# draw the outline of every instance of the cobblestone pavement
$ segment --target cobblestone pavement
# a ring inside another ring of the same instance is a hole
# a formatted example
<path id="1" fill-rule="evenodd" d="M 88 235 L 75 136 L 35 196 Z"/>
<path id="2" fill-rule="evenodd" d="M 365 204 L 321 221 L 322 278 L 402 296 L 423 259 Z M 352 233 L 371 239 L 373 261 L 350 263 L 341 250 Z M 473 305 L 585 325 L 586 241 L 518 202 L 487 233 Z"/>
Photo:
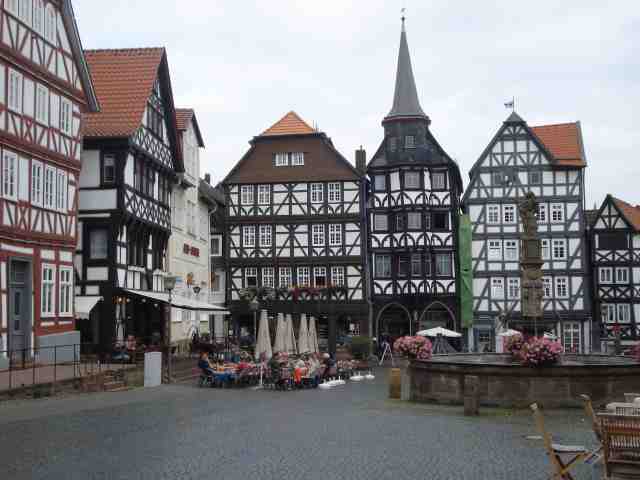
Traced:
<path id="1" fill-rule="evenodd" d="M 316 390 L 289 392 L 201 389 L 189 384 L 106 394 L 81 395 L 57 399 L 33 400 L 0 403 L 0 479 L 80 479 L 85 480 L 208 479 L 292 479 L 394 479 L 543 479 L 548 477 L 549 467 L 540 441 L 525 438 L 535 434 L 530 413 L 484 409 L 480 417 L 463 417 L 460 407 L 431 406 L 386 400 L 386 371 L 380 370 L 374 382 L 349 384 L 328 391 Z M 580 411 L 547 412 L 547 425 L 563 443 L 592 444 L 592 435 Z M 575 477 L 579 479 L 600 479 L 602 471 L 583 464 Z"/>

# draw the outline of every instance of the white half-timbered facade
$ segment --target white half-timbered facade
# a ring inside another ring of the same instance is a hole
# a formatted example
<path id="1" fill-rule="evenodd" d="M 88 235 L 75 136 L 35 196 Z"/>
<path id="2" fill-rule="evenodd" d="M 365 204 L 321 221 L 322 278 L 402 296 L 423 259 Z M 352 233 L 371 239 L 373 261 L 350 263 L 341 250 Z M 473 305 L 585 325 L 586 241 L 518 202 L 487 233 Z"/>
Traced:
<path id="1" fill-rule="evenodd" d="M 14 357 L 30 357 L 35 348 L 40 348 L 39 357 L 42 362 L 54 357 L 53 346 L 78 343 L 75 332 L 75 281 L 73 273 L 73 254 L 77 238 L 78 187 L 81 163 L 82 137 L 82 113 L 97 111 L 98 105 L 86 64 L 70 1 L 6 0 L 0 7 L 0 229 L 2 236 L 0 249 L 0 369 L 7 350 L 14 351 Z M 60 349 L 59 361 L 70 353 Z"/>
<path id="2" fill-rule="evenodd" d="M 590 235 L 592 275 L 594 288 L 594 316 L 600 319 L 600 337 L 602 351 L 612 351 L 615 347 L 615 342 L 619 334 L 620 346 L 627 347 L 636 344 L 640 339 L 640 206 L 635 206 L 608 195 L 599 209 L 591 226 Z"/>
<path id="3" fill-rule="evenodd" d="M 499 317 L 503 315 L 511 327 L 530 333 L 552 332 L 558 336 L 567 351 L 586 352 L 591 347 L 590 308 L 588 281 L 588 254 L 585 241 L 584 194 L 584 153 L 579 123 L 530 127 L 513 111 L 470 171 L 470 183 L 464 195 L 463 202 L 472 222 L 472 252 L 474 319 L 474 330 L 469 332 L 470 348 L 483 348 L 494 343 L 494 329 Z M 539 202 L 538 225 L 543 261 L 543 303 L 544 315 L 539 325 L 524 325 L 520 315 L 521 292 L 519 260 L 522 229 L 517 205 L 530 190 Z"/>

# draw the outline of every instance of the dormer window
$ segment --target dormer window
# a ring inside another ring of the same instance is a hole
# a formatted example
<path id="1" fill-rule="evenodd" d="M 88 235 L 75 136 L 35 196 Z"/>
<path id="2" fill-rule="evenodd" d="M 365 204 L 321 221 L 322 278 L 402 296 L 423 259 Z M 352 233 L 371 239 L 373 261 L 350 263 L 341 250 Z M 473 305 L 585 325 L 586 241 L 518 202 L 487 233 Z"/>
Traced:
<path id="1" fill-rule="evenodd" d="M 389 137 L 388 140 L 388 145 L 389 151 L 394 152 L 397 150 L 397 138 L 395 137 Z"/>
<path id="2" fill-rule="evenodd" d="M 405 149 L 414 149 L 415 147 L 415 136 L 411 135 L 407 135 L 406 137 L 405 135 Z"/>
<path id="3" fill-rule="evenodd" d="M 385 175 L 375 175 L 374 178 L 374 190 L 378 192 L 382 192 L 386 191 L 386 179 Z"/>
<path id="4" fill-rule="evenodd" d="M 281 153 L 277 153 L 276 152 L 274 162 L 275 160 L 275 166 L 277 167 L 284 166 L 288 166 L 289 162 L 288 153 L 282 152 Z"/>
<path id="5" fill-rule="evenodd" d="M 103 159 L 102 178 L 103 184 L 111 184 L 115 183 L 115 156 L 111 154 L 107 155 L 104 155 Z"/>
<path id="6" fill-rule="evenodd" d="M 304 166 L 304 152 L 279 152 L 274 154 L 274 164 L 276 167 L 291 166 Z"/>
<path id="7" fill-rule="evenodd" d="M 291 155 L 291 165 L 294 166 L 303 166 L 304 164 L 304 152 L 292 152 Z"/>

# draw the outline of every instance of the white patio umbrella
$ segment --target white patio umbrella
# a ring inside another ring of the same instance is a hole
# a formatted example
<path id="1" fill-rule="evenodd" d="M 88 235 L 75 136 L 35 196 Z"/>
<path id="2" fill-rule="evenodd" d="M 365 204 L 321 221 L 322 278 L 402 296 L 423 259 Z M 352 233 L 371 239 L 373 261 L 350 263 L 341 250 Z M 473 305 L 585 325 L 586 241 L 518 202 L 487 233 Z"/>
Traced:
<path id="1" fill-rule="evenodd" d="M 308 344 L 310 352 L 315 353 L 319 352 L 318 343 L 317 333 L 316 328 L 316 321 L 314 317 L 309 318 L 308 333 Z"/>
<path id="2" fill-rule="evenodd" d="M 457 338 L 463 335 L 459 333 L 439 326 L 434 328 L 424 330 L 417 332 L 417 335 L 422 336 L 432 337 L 436 337 L 439 335 L 446 337 Z"/>
<path id="3" fill-rule="evenodd" d="M 270 338 L 269 325 L 267 314 L 267 310 L 261 310 L 261 315 L 258 336 L 255 351 L 255 359 L 258 360 L 263 353 L 267 362 L 272 356 L 272 351 Z"/>
<path id="4" fill-rule="evenodd" d="M 297 353 L 297 348 L 296 341 L 293 329 L 293 323 L 291 315 L 287 313 L 286 317 L 285 328 L 285 349 L 289 354 L 293 354 Z"/>
<path id="5" fill-rule="evenodd" d="M 298 350 L 300 354 L 310 352 L 309 339 L 309 334 L 307 322 L 306 314 L 302 313 L 300 319 L 300 323 L 298 339 Z"/>
<path id="6" fill-rule="evenodd" d="M 283 313 L 278 313 L 277 317 L 276 334 L 273 347 L 273 352 L 281 352 L 285 351 L 285 322 Z"/>
<path id="7" fill-rule="evenodd" d="M 499 335 L 497 336 L 508 337 L 516 335 L 520 335 L 523 334 L 519 331 L 511 329 L 507 329 L 497 334 Z"/>

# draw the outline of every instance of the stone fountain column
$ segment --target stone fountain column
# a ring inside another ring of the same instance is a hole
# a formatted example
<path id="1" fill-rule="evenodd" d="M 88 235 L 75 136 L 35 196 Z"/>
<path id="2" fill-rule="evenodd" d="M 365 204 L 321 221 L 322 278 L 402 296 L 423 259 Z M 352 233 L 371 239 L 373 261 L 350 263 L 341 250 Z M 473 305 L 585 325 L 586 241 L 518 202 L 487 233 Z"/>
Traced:
<path id="1" fill-rule="evenodd" d="M 535 195 L 529 191 L 518 207 L 523 228 L 521 237 L 520 254 L 521 288 L 521 311 L 523 323 L 533 329 L 536 336 L 538 335 L 538 328 L 541 327 L 543 287 L 542 276 L 542 268 L 543 262 L 541 254 L 541 245 L 538 233 L 537 215 L 538 211 L 538 204 Z"/>

